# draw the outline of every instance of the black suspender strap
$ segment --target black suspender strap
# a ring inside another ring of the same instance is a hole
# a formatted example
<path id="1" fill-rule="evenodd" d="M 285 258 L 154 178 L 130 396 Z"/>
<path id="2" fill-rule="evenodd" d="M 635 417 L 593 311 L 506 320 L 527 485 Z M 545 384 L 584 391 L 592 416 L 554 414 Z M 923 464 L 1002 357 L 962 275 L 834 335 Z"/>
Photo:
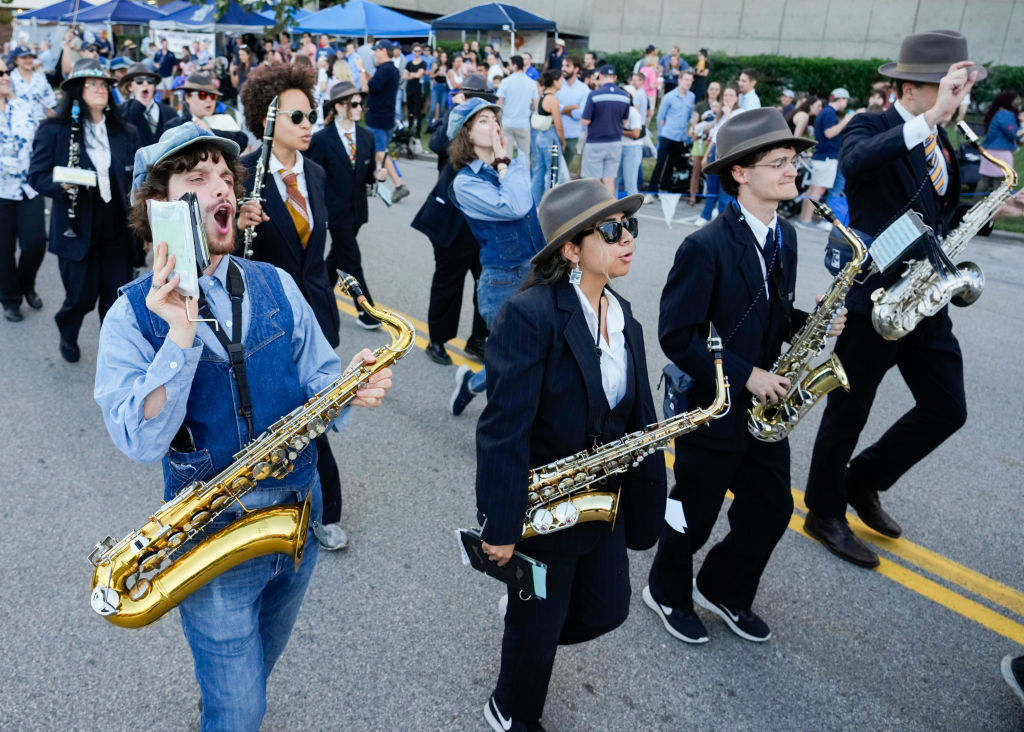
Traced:
<path id="1" fill-rule="evenodd" d="M 232 334 L 230 340 L 223 327 L 213 331 L 228 354 L 230 365 L 238 387 L 241 407 L 238 413 L 246 419 L 250 443 L 254 437 L 253 412 L 251 397 L 248 385 L 244 353 L 244 346 L 241 342 L 243 333 L 242 318 L 242 304 L 245 290 L 244 281 L 240 270 L 234 261 L 229 261 L 228 276 L 228 290 L 232 305 Z M 204 292 L 199 297 L 199 313 L 205 318 L 214 319 Z"/>

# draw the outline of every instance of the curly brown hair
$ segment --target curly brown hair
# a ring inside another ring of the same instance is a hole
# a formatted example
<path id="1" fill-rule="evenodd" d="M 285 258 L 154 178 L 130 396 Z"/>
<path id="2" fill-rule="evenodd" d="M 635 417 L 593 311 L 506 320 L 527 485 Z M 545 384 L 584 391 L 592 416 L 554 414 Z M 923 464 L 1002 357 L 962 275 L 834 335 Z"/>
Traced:
<path id="1" fill-rule="evenodd" d="M 136 234 L 145 242 L 153 240 L 148 217 L 147 200 L 152 199 L 167 200 L 169 180 L 172 175 L 186 172 L 193 169 L 202 161 L 210 160 L 216 163 L 223 157 L 220 147 L 206 143 L 196 143 L 148 168 L 146 179 L 133 195 L 134 202 L 129 212 L 128 223 Z M 236 198 L 240 200 L 245 194 L 243 181 L 248 173 L 237 157 L 223 156 L 234 177 L 234 191 Z"/>
<path id="2" fill-rule="evenodd" d="M 316 70 L 310 66 L 303 66 L 292 63 L 261 65 L 248 75 L 242 91 L 242 104 L 244 108 L 246 128 L 260 139 L 264 133 L 263 123 L 272 100 L 285 91 L 292 89 L 301 90 L 307 97 L 312 109 L 317 109 L 312 90 L 316 83 Z"/>

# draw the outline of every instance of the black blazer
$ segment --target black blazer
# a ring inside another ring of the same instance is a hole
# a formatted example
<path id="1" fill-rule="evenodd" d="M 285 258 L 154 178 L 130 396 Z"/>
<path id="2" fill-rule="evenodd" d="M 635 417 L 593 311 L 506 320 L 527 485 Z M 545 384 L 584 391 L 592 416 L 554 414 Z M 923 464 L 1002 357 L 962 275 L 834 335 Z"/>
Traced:
<path id="1" fill-rule="evenodd" d="M 903 136 L 903 120 L 894 106 L 884 112 L 876 114 L 859 114 L 852 119 L 844 131 L 839 160 L 846 182 L 846 192 L 849 203 L 851 227 L 872 237 L 876 236 L 909 204 L 940 237 L 946 233 L 959 203 L 961 186 L 959 168 L 955 152 L 944 129 L 938 126 L 938 136 L 948 173 L 948 184 L 945 196 L 939 197 L 930 181 L 923 145 L 907 151 Z M 871 308 L 870 295 L 877 288 L 891 285 L 904 269 L 894 264 L 886 277 L 877 272 L 860 285 L 854 285 L 847 297 L 847 306 L 854 311 L 869 312 Z"/>
<path id="2" fill-rule="evenodd" d="M 413 219 L 411 226 L 426 235 L 434 246 L 444 248 L 449 246 L 459 238 L 478 244 L 462 212 L 450 197 L 451 186 L 457 173 L 448 163 L 441 170 L 436 184 Z"/>
<path id="3" fill-rule="evenodd" d="M 137 130 L 142 146 L 147 146 L 157 142 L 164 131 L 169 128 L 178 116 L 172 107 L 162 102 L 153 102 L 157 105 L 158 113 L 158 123 L 155 133 L 151 133 L 148 121 L 145 116 L 145 107 L 136 100 L 132 99 L 120 106 L 119 111 L 121 119 L 135 126 Z"/>
<path id="4" fill-rule="evenodd" d="M 256 226 L 253 259 L 270 263 L 282 269 L 292 276 L 313 311 L 328 342 L 335 348 L 339 345 L 340 318 L 333 288 L 333 280 L 327 273 L 325 262 L 325 249 L 327 225 L 327 209 L 324 199 L 326 177 L 323 169 L 314 162 L 307 159 L 303 163 L 313 220 L 313 228 L 307 246 L 303 248 L 294 224 L 269 169 L 262 190 L 264 202 L 263 209 L 269 220 Z M 253 190 L 255 170 L 262 150 L 258 149 L 240 158 L 249 173 L 245 182 L 247 196 Z M 242 245 L 242 237 L 238 236 L 239 249 Z"/>
<path id="5" fill-rule="evenodd" d="M 710 427 L 683 437 L 689 445 L 697 443 L 721 449 L 726 443 L 734 443 L 745 434 L 746 413 L 752 395 L 744 388 L 754 366 L 768 370 L 781 352 L 782 343 L 790 338 L 806 320 L 807 314 L 793 307 L 796 280 L 797 242 L 794 227 L 779 216 L 783 241 L 781 273 L 777 280 L 780 297 L 773 297 L 769 306 L 762 291 L 763 278 L 754 236 L 735 206 L 731 205 L 710 223 L 687 237 L 677 251 L 660 301 L 659 338 L 663 350 L 670 360 L 695 379 L 690 407 L 706 406 L 713 401 L 715 386 L 713 359 L 706 347 L 709 323 L 713 323 L 725 343 L 723 366 L 731 388 L 731 408 L 725 416 L 711 422 Z"/>
<path id="6" fill-rule="evenodd" d="M 52 199 L 49 239 L 49 250 L 55 254 L 76 261 L 83 261 L 92 243 L 93 209 L 91 204 L 92 190 L 81 188 L 76 208 L 79 237 L 64 237 L 67 222 L 68 202 L 66 194 L 59 183 L 54 183 L 52 175 L 54 166 L 67 166 L 70 143 L 70 121 L 47 119 L 40 124 L 35 137 L 27 182 L 36 190 Z M 123 124 L 115 133 L 108 124 L 108 136 L 111 152 L 110 176 L 113 198 L 121 208 L 120 220 L 125 222 L 125 229 L 127 234 L 127 218 L 135 153 L 141 144 L 134 126 Z M 84 129 L 81 129 L 79 168 L 96 170 L 84 146 Z"/>
<path id="7" fill-rule="evenodd" d="M 336 125 L 332 122 L 313 135 L 305 156 L 314 161 L 325 170 L 329 185 L 326 189 L 326 199 L 329 212 L 328 227 L 348 226 L 357 231 L 368 219 L 368 211 L 366 185 L 376 183 L 373 174 L 375 167 L 375 143 L 372 134 L 364 126 L 356 125 L 356 163 L 353 167 Z"/>
<path id="8" fill-rule="evenodd" d="M 520 542 L 527 501 L 527 478 L 529 469 L 589 448 L 588 431 L 602 422 L 610 410 L 602 386 L 598 353 L 576 293 L 566 281 L 553 286 L 534 286 L 511 297 L 499 312 L 490 336 L 486 356 L 488 402 L 477 426 L 477 466 L 476 495 L 480 521 L 487 520 L 483 535 L 488 544 L 501 545 Z M 620 520 L 625 521 L 627 545 L 635 549 L 649 548 L 656 542 L 664 512 L 666 493 L 666 476 L 663 456 L 659 451 L 621 476 Z M 630 352 L 629 365 L 635 376 L 636 396 L 627 427 L 632 432 L 656 421 L 647 371 L 641 327 L 633 317 L 628 303 L 619 296 L 625 318 L 624 334 Z M 557 534 L 572 534 L 578 527 Z"/>

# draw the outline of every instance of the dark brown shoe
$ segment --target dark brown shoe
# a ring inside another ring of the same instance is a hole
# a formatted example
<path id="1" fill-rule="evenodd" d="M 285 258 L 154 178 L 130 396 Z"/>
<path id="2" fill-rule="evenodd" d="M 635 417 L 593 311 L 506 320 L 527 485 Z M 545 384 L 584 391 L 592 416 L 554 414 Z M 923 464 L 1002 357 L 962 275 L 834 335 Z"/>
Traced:
<path id="1" fill-rule="evenodd" d="M 804 525 L 804 529 L 809 535 L 823 544 L 829 551 L 843 559 L 858 566 L 869 568 L 879 567 L 880 561 L 876 553 L 872 550 L 852 532 L 845 519 L 823 518 L 817 516 L 808 510 Z"/>
<path id="2" fill-rule="evenodd" d="M 862 521 L 870 528 L 881 534 L 894 539 L 901 536 L 902 530 L 898 523 L 881 507 L 877 491 L 868 489 L 850 489 L 848 497 L 848 504 L 855 510 Z"/>

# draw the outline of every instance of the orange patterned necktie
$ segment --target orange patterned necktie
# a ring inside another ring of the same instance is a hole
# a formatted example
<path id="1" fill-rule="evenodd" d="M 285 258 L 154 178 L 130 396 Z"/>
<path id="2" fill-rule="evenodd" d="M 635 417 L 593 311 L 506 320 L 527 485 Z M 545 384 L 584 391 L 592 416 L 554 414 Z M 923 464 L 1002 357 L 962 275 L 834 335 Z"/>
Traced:
<path id="1" fill-rule="evenodd" d="M 924 145 L 924 149 L 926 157 L 926 161 L 929 167 L 929 175 L 936 191 L 941 196 L 945 195 L 948 183 L 944 169 L 940 164 L 937 138 L 935 134 L 931 134 L 926 139 Z"/>
<path id="2" fill-rule="evenodd" d="M 287 195 L 286 206 L 293 221 L 303 247 L 307 246 L 311 233 L 310 225 L 306 207 L 306 202 L 298 187 L 296 173 L 282 169 L 280 173 L 285 184 Z"/>
<path id="3" fill-rule="evenodd" d="M 354 166 L 356 162 L 356 149 L 354 137 L 354 132 L 345 131 L 344 134 L 348 143 L 349 159 Z"/>

